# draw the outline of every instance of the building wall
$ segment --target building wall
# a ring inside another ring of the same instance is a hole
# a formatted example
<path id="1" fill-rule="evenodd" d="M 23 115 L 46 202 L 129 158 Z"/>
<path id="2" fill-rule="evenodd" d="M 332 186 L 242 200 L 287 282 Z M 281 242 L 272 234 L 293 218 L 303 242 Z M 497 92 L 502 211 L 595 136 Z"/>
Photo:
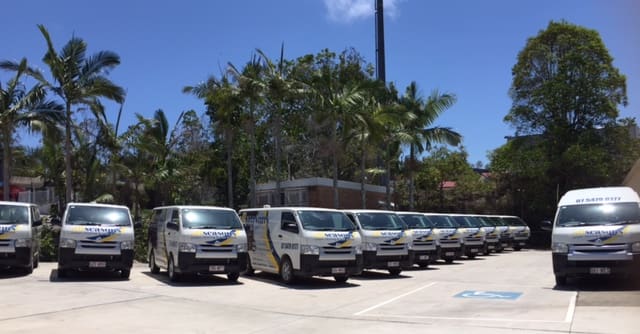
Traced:
<path id="1" fill-rule="evenodd" d="M 309 206 L 332 208 L 334 207 L 334 195 L 333 188 L 322 186 L 313 186 L 309 188 Z M 339 209 L 358 209 L 362 208 L 361 193 L 359 190 L 347 189 L 339 189 Z M 381 209 L 385 200 L 385 194 L 370 192 L 366 192 L 366 209 Z"/>

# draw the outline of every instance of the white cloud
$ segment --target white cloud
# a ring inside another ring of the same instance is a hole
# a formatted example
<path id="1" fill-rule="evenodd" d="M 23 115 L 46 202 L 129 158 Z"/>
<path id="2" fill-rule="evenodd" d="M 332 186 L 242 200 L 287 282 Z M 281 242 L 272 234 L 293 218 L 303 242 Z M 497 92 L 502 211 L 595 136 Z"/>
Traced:
<path id="1" fill-rule="evenodd" d="M 331 20 L 339 22 L 349 22 L 370 17 L 375 14 L 375 0 L 323 0 L 328 11 L 328 16 Z M 384 12 L 386 16 L 393 18 L 397 17 L 398 13 L 397 4 L 404 0 L 384 0 Z"/>

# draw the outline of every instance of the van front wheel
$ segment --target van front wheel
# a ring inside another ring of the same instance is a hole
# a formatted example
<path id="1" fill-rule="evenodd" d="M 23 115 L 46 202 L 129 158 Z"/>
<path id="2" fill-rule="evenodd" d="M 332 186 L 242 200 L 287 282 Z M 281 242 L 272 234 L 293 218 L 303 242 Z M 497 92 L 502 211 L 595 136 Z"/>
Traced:
<path id="1" fill-rule="evenodd" d="M 390 269 L 388 270 L 391 276 L 399 276 L 402 270 L 400 269 Z"/>
<path id="2" fill-rule="evenodd" d="M 238 279 L 240 274 L 238 273 L 240 272 L 232 272 L 227 274 L 228 281 L 232 282 L 236 282 Z"/>
<path id="3" fill-rule="evenodd" d="M 282 280 L 285 284 L 289 284 L 293 283 L 295 276 L 294 278 L 293 268 L 292 264 L 289 258 L 285 258 L 281 263 L 280 274 Z"/>
<path id="4" fill-rule="evenodd" d="M 129 279 L 130 275 L 130 270 L 128 269 L 122 269 L 120 272 L 120 277 L 123 279 Z"/>
<path id="5" fill-rule="evenodd" d="M 556 286 L 559 287 L 563 286 L 567 284 L 567 276 L 560 275 L 556 275 L 555 278 Z"/>
<path id="6" fill-rule="evenodd" d="M 348 280 L 348 276 L 346 275 L 336 275 L 335 277 L 334 275 L 334 280 L 339 283 L 344 283 Z"/>
<path id="7" fill-rule="evenodd" d="M 149 261 L 149 267 L 152 274 L 157 274 L 160 272 L 160 268 L 157 265 L 155 261 L 155 259 L 154 250 L 152 249 L 150 250 Z"/>
<path id="8" fill-rule="evenodd" d="M 168 270 L 168 274 L 170 281 L 175 282 L 179 281 L 180 279 L 180 274 L 175 271 L 175 267 L 172 255 L 170 255 L 169 258 L 167 272 Z"/>

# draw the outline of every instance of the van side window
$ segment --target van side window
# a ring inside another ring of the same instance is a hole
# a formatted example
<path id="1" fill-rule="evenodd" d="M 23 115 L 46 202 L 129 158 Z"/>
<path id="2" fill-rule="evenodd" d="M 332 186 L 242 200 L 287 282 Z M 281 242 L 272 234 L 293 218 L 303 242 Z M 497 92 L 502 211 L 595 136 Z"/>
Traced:
<path id="1" fill-rule="evenodd" d="M 291 212 L 283 212 L 281 218 L 281 229 L 285 231 L 288 231 L 294 233 L 298 233 L 298 227 L 295 218 Z"/>
<path id="2" fill-rule="evenodd" d="M 172 212 L 171 220 L 172 222 L 176 222 L 177 223 L 179 219 L 179 210 L 174 209 Z"/>

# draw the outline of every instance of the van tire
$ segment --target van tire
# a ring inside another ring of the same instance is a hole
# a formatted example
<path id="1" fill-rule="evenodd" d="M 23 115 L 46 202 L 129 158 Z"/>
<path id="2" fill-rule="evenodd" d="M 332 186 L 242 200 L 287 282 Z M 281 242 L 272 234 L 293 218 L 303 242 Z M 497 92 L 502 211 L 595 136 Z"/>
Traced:
<path id="1" fill-rule="evenodd" d="M 513 247 L 514 251 L 519 251 L 523 248 L 520 246 L 515 246 Z"/>
<path id="2" fill-rule="evenodd" d="M 395 268 L 394 269 L 390 269 L 388 270 L 390 275 L 393 276 L 399 276 L 402 271 L 401 269 Z"/>
<path id="3" fill-rule="evenodd" d="M 285 284 L 290 284 L 294 282 L 295 278 L 291 261 L 288 257 L 286 257 L 281 261 L 280 268 L 280 276 L 282 280 Z"/>
<path id="4" fill-rule="evenodd" d="M 157 274 L 160 272 L 160 268 L 157 265 L 155 261 L 155 257 L 153 249 L 150 251 L 149 258 L 149 264 L 150 272 L 153 274 Z"/>
<path id="5" fill-rule="evenodd" d="M 455 258 L 447 258 L 445 259 L 444 259 L 447 264 L 449 264 L 453 263 L 454 259 Z"/>
<path id="6" fill-rule="evenodd" d="M 238 272 L 231 272 L 227 274 L 227 277 L 228 281 L 233 282 L 237 282 L 240 275 L 240 273 Z"/>
<path id="7" fill-rule="evenodd" d="M 24 266 L 24 271 L 26 275 L 32 274 L 34 269 L 34 265 L 33 260 L 30 264 L 25 267 Z"/>
<path id="8" fill-rule="evenodd" d="M 68 277 L 69 272 L 68 269 L 60 268 L 58 268 L 57 271 L 57 277 L 60 278 L 64 278 Z"/>
<path id="9" fill-rule="evenodd" d="M 120 272 L 120 277 L 123 279 L 129 279 L 131 270 L 129 269 L 122 269 Z"/>
<path id="10" fill-rule="evenodd" d="M 561 275 L 555 275 L 555 278 L 556 286 L 559 287 L 565 286 L 567 283 L 567 276 Z"/>
<path id="11" fill-rule="evenodd" d="M 173 259 L 173 256 L 170 254 L 167 268 L 168 274 L 170 281 L 175 282 L 176 282 L 180 281 L 181 275 L 175 271 L 175 267 Z"/>
<path id="12" fill-rule="evenodd" d="M 477 256 L 476 255 L 475 253 L 471 253 L 467 255 L 467 258 L 469 259 L 473 259 Z"/>
<path id="13" fill-rule="evenodd" d="M 335 277 L 334 275 L 334 280 L 339 283 L 345 283 L 348 279 L 349 277 L 346 275 L 336 275 Z"/>
<path id="14" fill-rule="evenodd" d="M 420 268 L 427 268 L 429 264 L 429 262 L 422 262 L 418 264 Z"/>

